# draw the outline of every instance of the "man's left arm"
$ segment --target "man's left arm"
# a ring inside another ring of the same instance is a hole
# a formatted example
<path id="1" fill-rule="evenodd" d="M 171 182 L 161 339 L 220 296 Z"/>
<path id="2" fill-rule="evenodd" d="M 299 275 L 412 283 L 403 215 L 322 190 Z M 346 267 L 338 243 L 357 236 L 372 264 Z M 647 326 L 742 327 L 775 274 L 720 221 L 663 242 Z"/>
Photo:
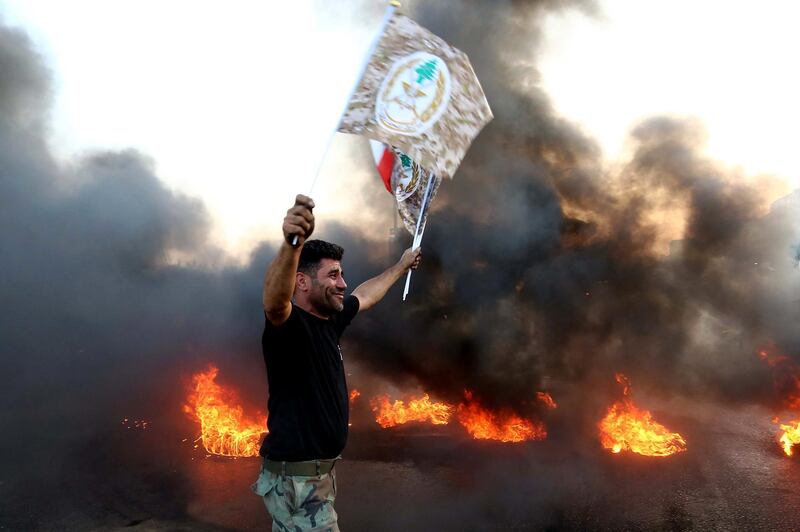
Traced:
<path id="1" fill-rule="evenodd" d="M 392 285 L 410 269 L 416 269 L 421 259 L 421 247 L 413 251 L 410 247 L 403 254 L 398 262 L 379 275 L 368 280 L 358 286 L 352 293 L 359 301 L 359 312 L 366 310 L 370 308 L 382 299 Z"/>

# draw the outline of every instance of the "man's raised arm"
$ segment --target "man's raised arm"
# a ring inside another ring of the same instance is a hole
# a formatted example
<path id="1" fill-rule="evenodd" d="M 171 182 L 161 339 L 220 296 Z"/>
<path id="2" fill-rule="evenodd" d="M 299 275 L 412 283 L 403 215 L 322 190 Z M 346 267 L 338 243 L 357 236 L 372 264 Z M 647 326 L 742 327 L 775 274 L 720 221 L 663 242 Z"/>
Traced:
<path id="1" fill-rule="evenodd" d="M 279 325 L 285 322 L 291 312 L 291 301 L 295 287 L 296 274 L 301 250 L 306 239 L 314 232 L 314 218 L 313 214 L 314 202 L 308 197 L 297 194 L 294 206 L 288 210 L 283 222 L 283 230 L 284 238 L 277 255 L 270 264 L 266 271 L 264 279 L 262 300 L 267 319 L 274 325 Z M 298 239 L 297 246 L 292 246 L 290 243 L 296 235 Z"/>
<path id="2" fill-rule="evenodd" d="M 413 251 L 410 247 L 403 254 L 399 261 L 379 275 L 368 280 L 361 284 L 351 293 L 359 299 L 359 312 L 368 309 L 381 300 L 392 285 L 410 269 L 416 269 L 421 259 L 421 247 Z"/>

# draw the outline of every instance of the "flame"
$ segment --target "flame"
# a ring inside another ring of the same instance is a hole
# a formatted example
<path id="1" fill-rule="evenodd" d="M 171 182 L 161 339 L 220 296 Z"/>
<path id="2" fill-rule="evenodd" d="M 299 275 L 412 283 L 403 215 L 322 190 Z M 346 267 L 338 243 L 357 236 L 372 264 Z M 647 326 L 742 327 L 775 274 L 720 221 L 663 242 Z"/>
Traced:
<path id="1" fill-rule="evenodd" d="M 759 358 L 768 364 L 772 370 L 774 384 L 786 407 L 793 410 L 800 410 L 800 367 L 787 356 L 770 352 L 775 350 L 774 345 L 757 351 Z M 781 423 L 779 428 L 783 431 L 778 440 L 786 456 L 793 456 L 793 446 L 800 444 L 800 420 L 795 420 L 785 424 Z M 778 415 L 772 417 L 772 422 L 776 424 L 780 423 Z"/>
<path id="2" fill-rule="evenodd" d="M 800 367 L 796 364 L 787 356 L 778 354 L 770 353 L 768 349 L 763 349 L 758 352 L 759 358 L 764 361 L 772 368 L 775 387 L 782 396 L 784 403 L 787 408 L 796 410 L 800 409 Z"/>
<path id="3" fill-rule="evenodd" d="M 354 402 L 356 398 L 358 398 L 361 394 L 357 389 L 353 389 L 350 393 L 349 396 L 349 400 L 351 404 Z"/>
<path id="4" fill-rule="evenodd" d="M 612 405 L 604 419 L 599 422 L 600 440 L 603 447 L 617 453 L 624 451 L 630 451 L 646 456 L 668 456 L 686 450 L 686 442 L 680 434 L 672 432 L 662 425 L 653 420 L 650 412 L 636 407 L 630 397 L 631 388 L 629 380 L 623 374 L 617 374 L 616 379 L 623 387 L 624 399 Z"/>
<path id="5" fill-rule="evenodd" d="M 144 420 L 131 420 L 128 418 L 124 418 L 120 423 L 128 429 L 134 428 L 137 429 L 145 430 L 148 428 L 149 422 Z"/>
<path id="6" fill-rule="evenodd" d="M 409 399 L 407 407 L 403 401 L 397 400 L 390 404 L 388 395 L 378 396 L 370 401 L 371 406 L 376 415 L 376 421 L 383 429 L 414 421 L 421 422 L 428 422 L 438 425 L 447 424 L 453 412 L 453 407 L 446 403 L 432 402 L 427 394 L 423 394 L 421 397 Z"/>
<path id="7" fill-rule="evenodd" d="M 369 402 L 376 415 L 376 421 L 383 429 L 414 421 L 441 425 L 449 423 L 453 414 L 457 413 L 459 421 L 475 439 L 490 439 L 505 442 L 517 442 L 546 438 L 546 432 L 543 424 L 525 419 L 511 412 L 492 412 L 483 408 L 472 400 L 472 394 L 466 391 L 466 402 L 461 404 L 456 408 L 450 404 L 431 401 L 428 394 L 424 394 L 420 397 L 410 399 L 407 404 L 403 401 L 397 400 L 392 403 L 386 395 L 376 397 Z"/>
<path id="8" fill-rule="evenodd" d="M 459 405 L 457 412 L 459 421 L 474 439 L 488 439 L 511 443 L 533 440 L 540 440 L 545 438 L 547 434 L 545 428 L 542 423 L 524 419 L 514 413 L 509 411 L 493 412 L 482 407 L 472 398 L 471 392 L 466 391 L 466 401 Z"/>
<path id="9" fill-rule="evenodd" d="M 787 456 L 793 456 L 792 446 L 800 444 L 800 420 L 796 420 L 786 424 L 781 424 L 780 427 L 784 432 L 779 439 L 784 451 Z"/>
<path id="10" fill-rule="evenodd" d="M 546 392 L 539 391 L 537 394 L 537 399 L 546 405 L 550 409 L 556 409 L 557 405 L 550 394 Z"/>
<path id="11" fill-rule="evenodd" d="M 211 365 L 207 371 L 195 374 L 192 379 L 193 387 L 183 411 L 200 422 L 203 447 L 208 453 L 217 455 L 242 457 L 258 455 L 260 438 L 266 431 L 266 416 L 259 416 L 255 420 L 245 417 L 234 391 L 220 386 L 215 381 L 219 369 Z"/>

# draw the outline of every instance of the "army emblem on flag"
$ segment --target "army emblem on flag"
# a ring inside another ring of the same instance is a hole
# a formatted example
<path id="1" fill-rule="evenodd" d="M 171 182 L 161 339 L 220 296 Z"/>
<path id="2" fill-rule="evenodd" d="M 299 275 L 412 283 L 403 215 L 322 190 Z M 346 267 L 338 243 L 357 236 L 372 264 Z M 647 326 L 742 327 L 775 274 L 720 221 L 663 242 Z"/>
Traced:
<path id="1" fill-rule="evenodd" d="M 396 152 L 399 164 L 393 175 L 394 184 L 394 193 L 398 202 L 402 202 L 415 192 L 419 186 L 421 179 L 420 173 L 425 171 L 419 165 L 410 159 L 407 155 Z"/>
<path id="2" fill-rule="evenodd" d="M 405 16 L 394 13 L 389 19 L 339 124 L 339 131 L 366 136 L 399 150 L 427 171 L 439 176 L 452 178 L 473 140 L 493 116 L 479 82 L 466 55 Z"/>
<path id="3" fill-rule="evenodd" d="M 441 180 L 427 171 L 415 162 L 407 155 L 394 148 L 395 156 L 395 166 L 392 176 L 392 185 L 397 204 L 398 212 L 405 227 L 412 235 L 416 235 L 418 224 L 420 233 L 424 231 L 427 215 L 427 207 L 434 198 L 438 190 Z"/>
<path id="4" fill-rule="evenodd" d="M 397 61 L 392 65 L 377 94 L 375 109 L 377 124 L 391 133 L 403 135 L 417 135 L 427 130 L 439 119 L 449 103 L 451 84 L 450 76 L 445 62 L 439 58 L 426 52 L 416 52 Z"/>

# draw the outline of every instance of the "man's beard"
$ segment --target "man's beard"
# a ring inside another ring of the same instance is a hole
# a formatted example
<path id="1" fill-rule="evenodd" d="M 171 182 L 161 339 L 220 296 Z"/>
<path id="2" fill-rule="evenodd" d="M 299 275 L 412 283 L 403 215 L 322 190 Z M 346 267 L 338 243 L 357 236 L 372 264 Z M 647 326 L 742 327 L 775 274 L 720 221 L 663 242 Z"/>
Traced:
<path id="1" fill-rule="evenodd" d="M 343 299 L 339 299 L 336 292 L 326 291 L 326 302 L 332 311 L 341 312 L 343 309 Z M 341 293 L 342 297 L 345 294 Z"/>
<path id="2" fill-rule="evenodd" d="M 341 312 L 343 309 L 343 301 L 336 296 L 337 292 L 333 289 L 329 290 L 324 288 L 318 283 L 312 280 L 312 284 L 317 292 L 312 301 L 319 312 L 322 314 L 328 315 L 334 312 Z M 343 297 L 344 292 L 341 292 Z"/>

